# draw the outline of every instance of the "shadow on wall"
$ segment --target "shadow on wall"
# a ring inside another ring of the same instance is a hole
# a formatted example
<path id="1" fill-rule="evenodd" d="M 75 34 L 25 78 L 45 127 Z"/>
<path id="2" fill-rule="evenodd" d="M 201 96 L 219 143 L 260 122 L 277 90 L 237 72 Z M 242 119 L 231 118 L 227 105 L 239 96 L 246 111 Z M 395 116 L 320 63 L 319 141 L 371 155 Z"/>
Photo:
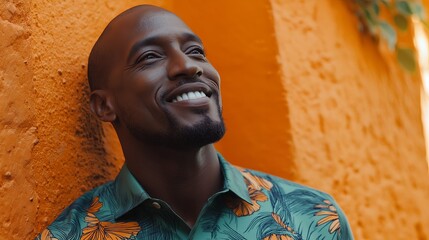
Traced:
<path id="1" fill-rule="evenodd" d="M 104 141 L 105 135 L 102 126 L 101 122 L 91 112 L 89 103 L 90 91 L 87 81 L 79 81 L 80 86 L 78 88 L 80 93 L 79 95 L 79 105 L 75 108 L 80 109 L 79 114 L 75 135 L 80 138 L 81 149 L 86 153 L 96 155 L 99 160 L 106 158 L 106 151 L 104 147 Z"/>

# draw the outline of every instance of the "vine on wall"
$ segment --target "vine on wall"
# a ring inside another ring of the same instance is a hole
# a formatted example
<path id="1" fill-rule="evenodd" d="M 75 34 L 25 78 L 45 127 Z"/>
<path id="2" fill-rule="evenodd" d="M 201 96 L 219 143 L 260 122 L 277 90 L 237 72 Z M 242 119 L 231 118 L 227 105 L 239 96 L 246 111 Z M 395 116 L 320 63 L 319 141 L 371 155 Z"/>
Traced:
<path id="1" fill-rule="evenodd" d="M 414 47 L 404 47 L 404 44 L 398 43 L 398 31 L 405 32 L 409 31 L 413 19 L 420 21 L 428 28 L 428 24 L 426 20 L 425 10 L 421 2 L 417 0 L 351 0 L 354 2 L 355 8 L 361 24 L 360 29 L 368 32 L 377 39 L 382 39 L 386 42 L 389 49 L 396 52 L 396 56 L 399 63 L 404 69 L 410 72 L 414 72 L 417 67 L 416 56 Z M 385 14 L 381 14 L 381 10 L 386 11 Z"/>

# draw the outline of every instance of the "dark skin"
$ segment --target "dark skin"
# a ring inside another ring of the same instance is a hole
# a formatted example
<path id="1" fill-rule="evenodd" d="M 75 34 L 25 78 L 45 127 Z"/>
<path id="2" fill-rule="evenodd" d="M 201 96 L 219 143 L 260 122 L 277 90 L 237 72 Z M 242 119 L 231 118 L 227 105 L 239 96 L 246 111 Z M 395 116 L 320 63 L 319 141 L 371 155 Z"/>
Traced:
<path id="1" fill-rule="evenodd" d="M 202 146 L 188 141 L 190 137 L 182 137 L 186 129 L 206 129 L 221 122 L 220 107 L 219 75 L 206 58 L 201 41 L 177 16 L 160 8 L 145 5 L 133 8 L 113 20 L 98 41 L 92 54 L 100 54 L 98 63 L 103 72 L 94 75 L 103 77 L 96 85 L 91 94 L 91 110 L 103 121 L 113 123 L 124 152 L 127 167 L 151 197 L 160 199 L 168 203 L 171 207 L 190 227 L 194 225 L 200 212 L 210 196 L 222 189 L 223 181 L 217 154 L 211 142 Z M 198 98 L 178 101 L 177 97 L 190 92 L 205 93 Z M 105 57 L 107 50 L 110 57 Z M 176 136 L 172 141 L 170 136 Z"/>

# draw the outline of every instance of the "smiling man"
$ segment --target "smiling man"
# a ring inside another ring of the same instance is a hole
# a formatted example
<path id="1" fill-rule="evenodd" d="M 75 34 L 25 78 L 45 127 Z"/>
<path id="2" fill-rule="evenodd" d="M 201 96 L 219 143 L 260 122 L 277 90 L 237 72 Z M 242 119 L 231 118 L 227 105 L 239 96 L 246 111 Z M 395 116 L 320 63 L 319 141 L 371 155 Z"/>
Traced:
<path id="1" fill-rule="evenodd" d="M 170 12 L 155 6 L 143 5 L 127 10 L 111 21 L 95 44 L 89 57 L 88 76 L 91 92 L 91 110 L 100 120 L 112 123 L 120 140 L 125 158 L 125 164 L 116 179 L 83 195 L 70 206 L 46 229 L 39 235 L 38 239 L 272 239 L 353 239 L 348 222 L 340 208 L 329 195 L 264 173 L 232 166 L 214 149 L 213 143 L 221 139 L 225 132 L 222 116 L 219 74 L 206 58 L 202 42 L 183 21 Z"/>

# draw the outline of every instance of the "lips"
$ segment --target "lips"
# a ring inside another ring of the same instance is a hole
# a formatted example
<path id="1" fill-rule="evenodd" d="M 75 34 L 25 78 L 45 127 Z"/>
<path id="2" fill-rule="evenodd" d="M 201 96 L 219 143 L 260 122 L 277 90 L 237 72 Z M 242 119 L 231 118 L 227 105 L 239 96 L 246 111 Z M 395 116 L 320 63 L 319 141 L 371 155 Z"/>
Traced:
<path id="1" fill-rule="evenodd" d="M 210 98 L 212 94 L 212 92 L 209 87 L 205 84 L 201 83 L 187 83 L 176 88 L 169 93 L 168 93 L 166 97 L 166 101 L 172 103 L 176 103 L 180 102 L 189 101 L 201 100 L 206 98 Z"/>

